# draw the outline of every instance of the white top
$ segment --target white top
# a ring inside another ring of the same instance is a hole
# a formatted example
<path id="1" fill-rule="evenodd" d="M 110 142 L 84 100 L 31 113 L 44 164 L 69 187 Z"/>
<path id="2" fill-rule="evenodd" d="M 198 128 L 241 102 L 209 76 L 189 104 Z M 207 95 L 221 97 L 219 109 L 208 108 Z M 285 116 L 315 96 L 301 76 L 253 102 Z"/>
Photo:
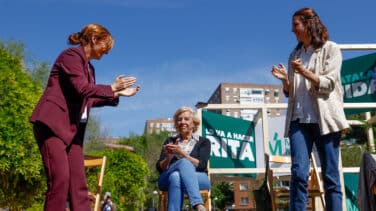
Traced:
<path id="1" fill-rule="evenodd" d="M 82 123 L 86 123 L 88 119 L 87 114 L 87 105 L 86 105 L 83 113 L 81 117 L 80 123 L 81 122 Z"/>
<path id="2" fill-rule="evenodd" d="M 311 71 L 319 78 L 319 84 L 318 89 L 312 86 L 310 82 L 306 80 L 306 85 L 311 98 L 313 108 L 317 113 L 317 121 L 319 125 L 321 135 L 323 135 L 343 130 L 349 128 L 349 126 L 344 113 L 343 104 L 343 92 L 340 77 L 340 73 L 342 62 L 342 54 L 337 44 L 331 41 L 327 41 L 322 47 L 314 50 L 309 63 L 308 68 Z M 288 137 L 289 133 L 290 125 L 293 115 L 294 103 L 298 96 L 296 91 L 297 85 L 296 77 L 297 75 L 289 63 L 288 72 L 290 87 L 288 94 L 288 108 L 286 117 L 285 132 L 285 137 Z M 289 62 L 297 57 L 298 50 L 294 50 L 290 55 Z"/>
<path id="3" fill-rule="evenodd" d="M 199 136 L 197 135 L 192 135 L 192 136 L 188 142 L 186 143 L 185 144 L 181 138 L 180 136 L 178 139 L 178 145 L 181 150 L 188 154 L 190 154 L 191 153 L 194 147 L 199 140 Z M 182 158 L 178 156 L 176 156 L 179 158 Z"/>
<path id="4" fill-rule="evenodd" d="M 296 99 L 293 106 L 293 112 L 292 121 L 299 119 L 299 123 L 317 123 L 317 114 L 313 108 L 313 102 L 308 90 L 307 83 L 309 83 L 308 79 L 307 79 L 297 72 L 295 75 L 297 84 L 296 91 Z M 301 59 L 303 66 L 307 69 L 309 65 L 314 49 L 311 45 L 306 49 L 304 46 L 300 49 L 299 49 L 296 55 L 296 59 Z"/>

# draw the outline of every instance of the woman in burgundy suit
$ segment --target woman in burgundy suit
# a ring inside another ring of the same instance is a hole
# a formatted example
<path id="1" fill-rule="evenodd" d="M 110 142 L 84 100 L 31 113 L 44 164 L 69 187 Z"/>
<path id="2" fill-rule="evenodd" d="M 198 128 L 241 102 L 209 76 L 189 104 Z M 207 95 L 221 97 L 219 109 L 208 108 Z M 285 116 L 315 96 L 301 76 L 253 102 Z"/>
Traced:
<path id="1" fill-rule="evenodd" d="M 90 60 L 94 59 L 98 60 L 112 49 L 114 41 L 108 30 L 99 24 L 89 24 L 79 32 L 71 34 L 68 38 L 69 44 L 78 46 L 66 49 L 57 58 L 52 68 L 46 88 L 30 119 L 34 126 L 34 134 L 40 149 L 44 165 L 46 169 L 48 189 L 46 195 L 45 210 L 58 211 L 65 211 L 66 201 L 70 202 L 71 211 L 90 211 L 88 193 L 85 175 L 83 149 L 83 141 L 85 129 L 91 107 L 96 107 L 109 105 L 114 106 L 118 104 L 120 96 L 132 96 L 139 91 L 140 86 L 130 87 L 136 83 L 136 78 L 132 77 L 118 76 L 112 85 L 96 85 L 95 80 L 95 72 Z"/>

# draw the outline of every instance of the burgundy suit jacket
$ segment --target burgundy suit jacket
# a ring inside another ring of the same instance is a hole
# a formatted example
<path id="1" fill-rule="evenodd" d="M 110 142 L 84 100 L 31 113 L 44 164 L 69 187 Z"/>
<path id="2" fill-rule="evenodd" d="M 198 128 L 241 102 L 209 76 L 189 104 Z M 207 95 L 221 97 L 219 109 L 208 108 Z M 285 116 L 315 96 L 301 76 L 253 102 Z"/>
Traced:
<path id="1" fill-rule="evenodd" d="M 89 116 L 90 108 L 108 105 L 116 106 L 119 101 L 114 95 L 110 85 L 95 85 L 95 77 L 94 68 L 86 57 L 83 47 L 78 47 L 70 48 L 63 51 L 56 60 L 52 68 L 46 88 L 43 94 L 35 108 L 30 118 L 31 123 L 41 122 L 50 128 L 53 133 L 58 137 L 63 140 L 65 144 L 69 145 L 72 141 L 77 132 L 80 121 L 86 105 L 88 118 Z"/>

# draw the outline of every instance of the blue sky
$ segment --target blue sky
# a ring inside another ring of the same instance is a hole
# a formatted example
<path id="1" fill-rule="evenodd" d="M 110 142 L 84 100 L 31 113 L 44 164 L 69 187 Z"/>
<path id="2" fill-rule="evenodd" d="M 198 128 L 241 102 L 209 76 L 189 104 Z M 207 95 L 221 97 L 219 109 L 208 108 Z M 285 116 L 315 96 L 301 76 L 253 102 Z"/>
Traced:
<path id="1" fill-rule="evenodd" d="M 269 72 L 273 64 L 286 63 L 288 55 L 297 42 L 291 30 L 291 16 L 298 8 L 311 7 L 315 9 L 328 29 L 332 40 L 342 44 L 365 43 L 376 43 L 376 0 L 345 1 L 337 0 L 265 0 L 261 1 L 243 0 L 91 0 L 0 0 L 0 39 L 22 41 L 31 55 L 39 61 L 46 61 L 52 64 L 59 53 L 68 46 L 66 41 L 69 34 L 80 31 L 83 26 L 90 23 L 99 23 L 108 28 L 115 38 L 115 45 L 112 51 L 99 61 L 93 61 L 96 71 L 97 83 L 110 84 L 117 75 L 123 74 L 137 77 L 142 88 L 136 96 L 129 98 L 122 98 L 119 106 L 115 108 L 110 107 L 94 109 L 93 113 L 99 118 L 108 135 L 115 137 L 124 137 L 131 133 L 138 134 L 143 133 L 146 119 L 169 118 L 177 108 L 184 105 L 193 107 L 199 101 L 206 101 L 221 82 L 257 83 L 280 84 Z M 342 52 L 345 59 L 369 52 Z"/>

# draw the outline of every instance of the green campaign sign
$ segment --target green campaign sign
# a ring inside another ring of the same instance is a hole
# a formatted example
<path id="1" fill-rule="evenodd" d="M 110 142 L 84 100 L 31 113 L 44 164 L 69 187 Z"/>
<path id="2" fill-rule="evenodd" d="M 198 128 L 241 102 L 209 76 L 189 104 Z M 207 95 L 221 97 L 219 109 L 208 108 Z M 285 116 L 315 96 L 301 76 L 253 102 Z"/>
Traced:
<path id="1" fill-rule="evenodd" d="M 372 102 L 376 101 L 376 94 L 375 96 L 376 86 L 374 76 L 375 72 L 376 60 L 376 53 L 374 53 L 346 60 L 342 62 L 341 76 L 342 85 L 344 90 L 344 102 Z M 351 114 L 369 111 L 369 109 L 348 109 L 345 110 L 346 114 Z"/>
<path id="2" fill-rule="evenodd" d="M 290 149 L 289 144 L 290 146 L 289 138 L 282 137 L 283 133 L 282 135 L 277 132 L 273 131 L 274 132 L 273 135 L 272 140 L 269 141 L 269 150 L 271 155 L 285 156 L 290 155 Z"/>
<path id="3" fill-rule="evenodd" d="M 237 118 L 222 115 L 206 111 L 202 111 L 202 135 L 211 141 L 211 149 L 210 168 L 255 168 L 256 166 L 254 126 L 253 122 Z"/>
<path id="4" fill-rule="evenodd" d="M 268 117 L 268 121 L 269 141 L 269 153 L 272 155 L 285 156 L 289 156 L 290 154 L 290 145 L 289 138 L 285 137 L 284 136 L 284 129 L 283 125 L 285 124 L 285 118 L 286 118 L 283 114 L 282 116 L 272 117 Z M 261 143 L 263 142 L 262 131 L 258 131 L 256 128 L 256 143 Z M 262 122 L 258 123 L 257 124 L 262 124 Z M 264 154 L 260 154 L 261 157 Z M 257 125 L 256 126 L 257 129 Z"/>

